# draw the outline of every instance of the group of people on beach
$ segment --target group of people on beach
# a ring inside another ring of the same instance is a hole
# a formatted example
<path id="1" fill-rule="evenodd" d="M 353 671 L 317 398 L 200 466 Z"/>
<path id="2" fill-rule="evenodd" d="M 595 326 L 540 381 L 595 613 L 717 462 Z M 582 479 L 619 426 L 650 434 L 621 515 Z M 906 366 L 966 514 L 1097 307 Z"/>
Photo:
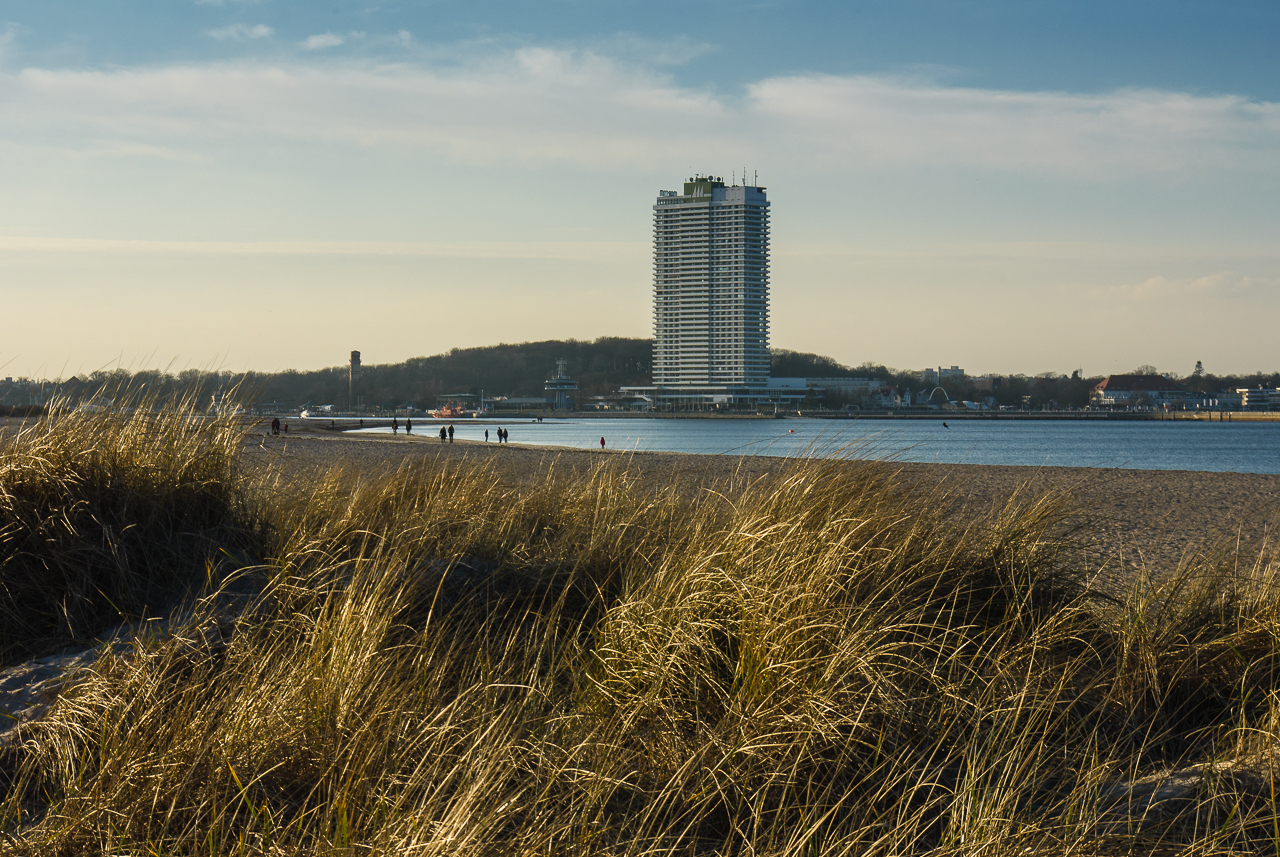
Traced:
<path id="1" fill-rule="evenodd" d="M 455 431 L 453 424 L 446 425 L 439 428 L 439 437 L 442 443 L 446 442 L 453 443 Z M 499 443 L 509 442 L 509 431 L 500 427 L 496 429 L 496 436 Z M 412 430 L 412 420 L 407 418 L 404 422 L 404 428 L 406 435 L 411 434 Z M 400 425 L 398 418 L 393 418 L 391 426 L 394 434 L 398 433 Z M 279 420 L 273 420 L 273 433 L 279 433 Z M 484 432 L 485 443 L 490 441 L 490 431 L 486 428 Z M 363 419 L 360 424 L 363 426 Z"/>
<path id="2" fill-rule="evenodd" d="M 446 442 L 453 443 L 455 431 L 453 424 L 439 428 L 439 437 L 442 443 Z M 275 435 L 280 435 L 282 431 L 287 434 L 289 430 L 287 422 L 282 426 L 280 418 L 272 418 L 270 425 L 270 434 Z M 498 443 L 504 443 L 509 442 L 509 431 L 501 427 L 497 427 L 496 434 Z M 405 435 L 409 435 L 412 431 L 412 421 L 409 417 L 405 419 L 404 424 Z M 391 426 L 394 435 L 398 433 L 400 426 L 398 418 L 393 418 Z M 486 428 L 483 433 L 486 444 L 490 441 L 490 431 Z M 601 437 L 599 441 L 600 447 L 603 451 L 606 445 L 605 437 Z M 359 425 L 363 428 L 364 422 L 362 418 Z M 334 428 L 334 424 L 331 420 L 331 428 Z"/>
<path id="3" fill-rule="evenodd" d="M 451 424 L 446 427 L 442 426 L 438 435 L 443 443 L 446 439 L 452 444 L 454 436 L 454 426 Z M 497 441 L 500 443 L 509 442 L 509 432 L 505 429 L 500 427 L 496 429 Z M 486 428 L 484 431 L 484 439 L 487 444 L 490 440 L 490 431 Z"/>

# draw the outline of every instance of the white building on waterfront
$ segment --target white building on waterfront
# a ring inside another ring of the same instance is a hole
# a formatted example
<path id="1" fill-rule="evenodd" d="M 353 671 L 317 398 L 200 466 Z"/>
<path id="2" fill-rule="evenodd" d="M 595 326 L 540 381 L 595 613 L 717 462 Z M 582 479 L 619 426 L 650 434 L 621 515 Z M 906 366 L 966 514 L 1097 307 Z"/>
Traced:
<path id="1" fill-rule="evenodd" d="M 962 382 L 967 378 L 964 370 L 953 364 L 950 368 L 942 367 L 924 369 L 919 376 L 921 382 L 927 384 L 940 384 L 944 385 L 949 382 Z"/>
<path id="2" fill-rule="evenodd" d="M 763 187 L 726 186 L 722 180 L 698 176 L 685 183 L 683 194 L 662 190 L 654 206 L 654 382 L 656 386 L 759 385 L 768 380 L 770 360 L 768 344 L 769 307 L 768 294 L 769 206 Z"/>
<path id="3" fill-rule="evenodd" d="M 769 382 L 769 204 L 763 186 L 726 185 L 720 177 L 694 176 L 684 183 L 682 192 L 661 190 L 653 209 L 654 225 L 653 388 L 630 388 L 652 393 L 656 403 L 677 406 L 726 406 L 789 402 L 801 396 Z"/>

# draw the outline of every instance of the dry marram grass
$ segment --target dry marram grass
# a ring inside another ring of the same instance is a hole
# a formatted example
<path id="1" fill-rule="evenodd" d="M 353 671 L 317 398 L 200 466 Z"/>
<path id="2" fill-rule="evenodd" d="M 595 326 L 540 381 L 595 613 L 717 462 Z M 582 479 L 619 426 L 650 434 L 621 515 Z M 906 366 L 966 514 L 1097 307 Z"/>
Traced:
<path id="1" fill-rule="evenodd" d="M 1280 723 L 1276 661 L 1280 625 L 1274 569 L 1236 566 L 1229 556 L 1137 580 L 1120 598 L 1090 589 L 1091 556 L 1078 548 L 1063 497 L 1016 495 L 985 520 L 954 519 L 931 494 L 904 488 L 889 465 L 797 460 L 782 473 L 701 492 L 638 484 L 613 457 L 587 475 L 512 486 L 496 466 L 418 464 L 379 474 L 337 471 L 286 498 L 236 471 L 236 426 L 184 410 L 49 419 L 11 443 L 0 462 L 4 650 L 10 661 L 46 642 L 100 633 L 99 625 L 185 602 L 167 633 L 145 634 L 76 677 L 47 715 L 21 726 L 0 759 L 4 854 L 959 854 L 1277 851 L 1280 835 L 1271 775 Z"/>

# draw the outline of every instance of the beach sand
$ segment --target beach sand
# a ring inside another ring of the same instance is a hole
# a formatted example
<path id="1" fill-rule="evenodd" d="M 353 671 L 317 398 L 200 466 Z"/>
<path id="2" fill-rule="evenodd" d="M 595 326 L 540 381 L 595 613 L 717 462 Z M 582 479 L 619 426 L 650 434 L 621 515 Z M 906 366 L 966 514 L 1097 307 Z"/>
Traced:
<path id="1" fill-rule="evenodd" d="M 1171 572 L 1180 562 L 1204 556 L 1247 564 L 1272 555 L 1270 536 L 1280 520 L 1280 475 L 1078 468 L 893 463 L 883 463 L 905 484 L 930 492 L 957 514 L 979 517 L 1005 504 L 1016 491 L 1025 496 L 1048 491 L 1063 497 L 1076 509 L 1072 520 L 1082 525 L 1099 571 L 1146 570 L 1156 575 Z M 246 463 L 259 472 L 291 484 L 312 479 L 336 464 L 356 472 L 385 470 L 413 461 L 468 461 L 492 464 L 513 484 L 533 482 L 552 468 L 558 473 L 583 472 L 606 458 L 641 481 L 654 485 L 715 486 L 735 477 L 753 479 L 789 466 L 785 459 L 754 456 L 741 457 L 652 452 L 608 452 L 476 442 L 441 443 L 436 436 L 350 435 L 315 429 L 276 438 L 251 437 L 246 447 Z"/>
<path id="2" fill-rule="evenodd" d="M 1086 541 L 1095 549 L 1097 568 L 1115 571 L 1143 569 L 1156 574 L 1171 572 L 1180 562 L 1206 556 L 1246 564 L 1280 555 L 1270 540 L 1280 520 L 1280 475 L 1147 470 L 899 463 L 885 463 L 904 484 L 931 492 L 957 514 L 979 517 L 1006 503 L 1014 493 L 1055 492 L 1073 504 Z M 788 460 L 758 456 L 724 456 L 653 452 L 602 451 L 461 441 L 442 444 L 435 435 L 398 436 L 334 432 L 313 423 L 294 424 L 292 434 L 275 438 L 253 433 L 246 439 L 245 463 L 257 474 L 285 486 L 305 485 L 338 464 L 354 472 L 382 472 L 415 461 L 472 461 L 492 464 L 513 484 L 537 482 L 552 468 L 558 473 L 584 472 L 606 458 L 645 483 L 659 487 L 675 483 L 695 487 L 722 484 L 734 477 L 751 480 L 787 468 Z M 22 420 L 0 420 L 0 439 L 14 436 Z"/>

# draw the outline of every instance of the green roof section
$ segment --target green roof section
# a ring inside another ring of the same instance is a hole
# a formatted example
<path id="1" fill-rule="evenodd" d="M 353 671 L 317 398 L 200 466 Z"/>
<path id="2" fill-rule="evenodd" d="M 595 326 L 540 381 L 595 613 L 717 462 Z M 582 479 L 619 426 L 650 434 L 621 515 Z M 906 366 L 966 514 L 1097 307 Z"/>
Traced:
<path id="1" fill-rule="evenodd" d="M 684 197 L 712 197 L 712 188 L 725 186 L 723 180 L 706 177 L 696 177 L 684 183 Z"/>

